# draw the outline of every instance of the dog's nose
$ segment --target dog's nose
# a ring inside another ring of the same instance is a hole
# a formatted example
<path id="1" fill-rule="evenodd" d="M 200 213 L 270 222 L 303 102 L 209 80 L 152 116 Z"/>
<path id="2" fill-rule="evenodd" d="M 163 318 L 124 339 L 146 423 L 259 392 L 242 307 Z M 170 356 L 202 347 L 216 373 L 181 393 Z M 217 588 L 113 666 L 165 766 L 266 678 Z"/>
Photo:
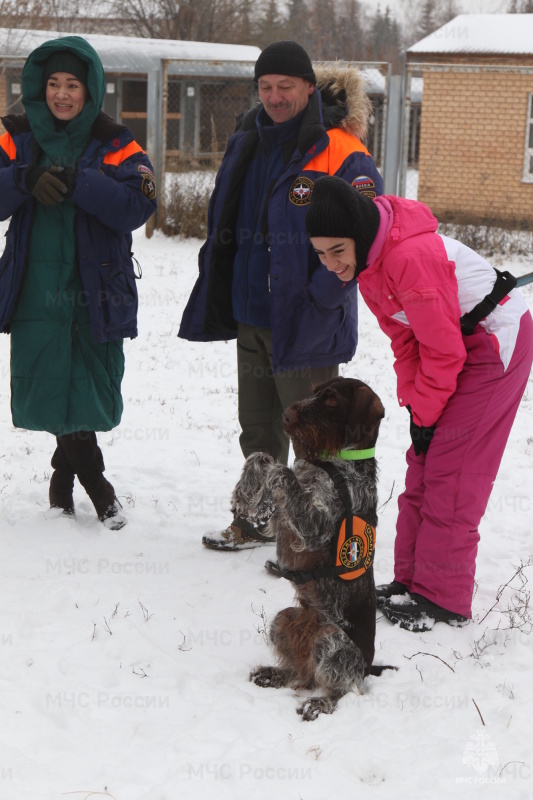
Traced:
<path id="1" fill-rule="evenodd" d="M 284 411 L 282 415 L 282 419 L 284 424 L 290 424 L 296 421 L 297 415 L 296 411 L 295 411 L 289 407 Z"/>

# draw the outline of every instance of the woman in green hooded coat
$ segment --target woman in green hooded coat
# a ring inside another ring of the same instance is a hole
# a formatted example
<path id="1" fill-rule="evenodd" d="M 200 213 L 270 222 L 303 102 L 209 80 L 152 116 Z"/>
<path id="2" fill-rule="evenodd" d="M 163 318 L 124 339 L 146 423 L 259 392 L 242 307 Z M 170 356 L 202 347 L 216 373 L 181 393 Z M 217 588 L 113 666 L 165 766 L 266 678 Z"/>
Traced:
<path id="1" fill-rule="evenodd" d="M 57 437 L 50 486 L 50 506 L 74 514 L 73 491 L 75 475 L 90 496 L 100 520 L 109 528 L 117 529 L 126 523 L 113 486 L 104 478 L 104 462 L 95 431 L 107 431 L 119 424 L 123 408 L 121 385 L 124 369 L 123 338 L 137 336 L 137 298 L 131 248 L 131 231 L 143 224 L 155 210 L 155 186 L 153 170 L 147 156 L 128 131 L 101 111 L 106 87 L 103 66 L 96 52 L 83 38 L 72 36 L 47 42 L 29 55 L 22 74 L 23 103 L 26 113 L 2 118 L 7 133 L 0 137 L 0 217 L 12 216 L 4 254 L 0 262 L 0 327 L 11 332 L 11 364 L 12 416 L 15 427 L 48 431 Z"/>

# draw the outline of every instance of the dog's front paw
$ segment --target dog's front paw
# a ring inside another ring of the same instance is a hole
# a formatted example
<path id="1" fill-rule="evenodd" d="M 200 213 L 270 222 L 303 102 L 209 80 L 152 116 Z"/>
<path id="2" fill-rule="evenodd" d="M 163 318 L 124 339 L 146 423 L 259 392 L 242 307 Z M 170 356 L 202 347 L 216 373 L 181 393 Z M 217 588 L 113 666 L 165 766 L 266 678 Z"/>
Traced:
<path id="1" fill-rule="evenodd" d="M 245 465 L 261 470 L 262 467 L 268 466 L 276 462 L 270 454 L 263 452 L 255 452 L 249 456 L 246 460 Z"/>
<path id="2" fill-rule="evenodd" d="M 288 677 L 288 673 L 282 669 L 270 666 L 259 666 L 250 673 L 250 681 L 259 686 L 265 688 L 280 688 L 287 685 Z"/>
<path id="3" fill-rule="evenodd" d="M 302 716 L 302 719 L 306 721 L 314 721 L 321 713 L 330 714 L 334 712 L 337 706 L 337 701 L 326 697 L 313 697 L 309 698 L 297 708 L 297 713 Z"/>
<path id="4" fill-rule="evenodd" d="M 269 454 L 258 452 L 249 456 L 244 465 L 241 476 L 234 489 L 231 501 L 231 510 L 234 515 L 244 517 L 255 525 L 263 524 L 269 519 L 275 509 L 270 492 L 265 491 L 266 475 L 274 463 L 274 459 Z"/>
<path id="5" fill-rule="evenodd" d="M 231 512 L 235 518 L 243 518 L 250 522 L 254 526 L 259 527 L 265 525 L 275 511 L 275 507 L 270 498 L 266 497 L 261 497 L 256 502 L 243 501 L 235 497 L 235 492 L 232 498 Z"/>

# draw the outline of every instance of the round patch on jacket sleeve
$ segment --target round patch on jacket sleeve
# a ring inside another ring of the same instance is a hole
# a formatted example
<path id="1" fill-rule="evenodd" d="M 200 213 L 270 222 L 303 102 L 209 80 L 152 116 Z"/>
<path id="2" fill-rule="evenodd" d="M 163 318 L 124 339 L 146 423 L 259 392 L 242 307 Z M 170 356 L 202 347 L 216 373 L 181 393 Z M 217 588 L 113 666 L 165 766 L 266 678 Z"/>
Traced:
<path id="1" fill-rule="evenodd" d="M 352 181 L 352 186 L 360 192 L 368 197 L 372 199 L 376 197 L 376 193 L 375 184 L 372 178 L 368 176 L 364 175 L 360 175 Z"/>
<path id="2" fill-rule="evenodd" d="M 150 175 L 144 175 L 142 183 L 142 191 L 145 196 L 150 200 L 155 199 L 156 195 L 156 189 L 155 178 Z"/>
<path id="3" fill-rule="evenodd" d="M 313 187 L 313 182 L 309 179 L 305 177 L 298 177 L 293 183 L 289 191 L 289 198 L 292 203 L 298 206 L 303 206 L 310 203 Z"/>

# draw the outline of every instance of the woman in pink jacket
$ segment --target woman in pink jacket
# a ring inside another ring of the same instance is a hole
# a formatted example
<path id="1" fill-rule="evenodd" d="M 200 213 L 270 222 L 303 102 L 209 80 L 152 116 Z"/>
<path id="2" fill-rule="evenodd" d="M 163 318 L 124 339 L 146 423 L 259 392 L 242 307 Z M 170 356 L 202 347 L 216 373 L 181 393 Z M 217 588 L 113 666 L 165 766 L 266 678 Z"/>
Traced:
<path id="1" fill-rule="evenodd" d="M 466 624 L 471 614 L 480 520 L 485 512 L 501 459 L 533 363 L 533 321 L 525 301 L 514 287 L 516 280 L 508 273 L 498 273 L 480 255 L 457 241 L 436 233 L 438 222 L 425 204 L 387 195 L 371 200 L 337 177 L 326 177 L 316 181 L 306 219 L 307 232 L 322 263 L 343 282 L 357 280 L 361 294 L 392 343 L 399 404 L 409 410 L 412 445 L 407 452 L 406 487 L 398 502 L 394 582 L 377 587 L 378 605 L 389 620 L 413 631 L 429 630 L 437 620 L 454 625 Z"/>

